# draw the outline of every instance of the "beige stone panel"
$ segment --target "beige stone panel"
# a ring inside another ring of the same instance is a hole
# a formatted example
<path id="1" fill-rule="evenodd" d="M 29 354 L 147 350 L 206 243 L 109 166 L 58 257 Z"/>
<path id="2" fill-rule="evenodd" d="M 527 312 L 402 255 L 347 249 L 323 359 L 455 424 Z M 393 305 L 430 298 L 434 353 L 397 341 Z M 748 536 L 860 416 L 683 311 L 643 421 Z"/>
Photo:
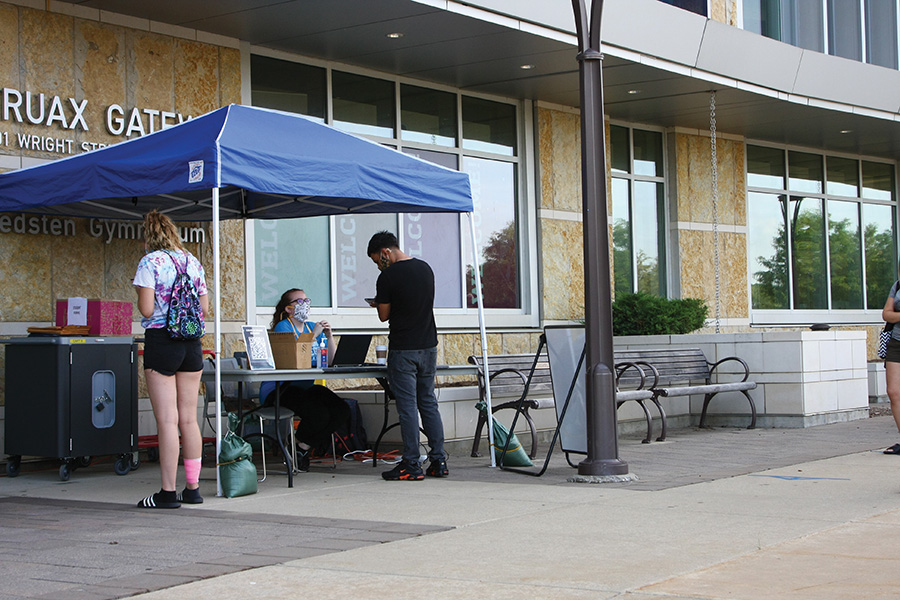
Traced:
<path id="1" fill-rule="evenodd" d="M 238 50 L 229 48 L 218 48 L 220 104 L 223 105 L 241 103 L 241 76 L 240 53 Z"/>
<path id="2" fill-rule="evenodd" d="M 246 321 L 245 314 L 245 299 L 246 295 L 245 280 L 243 222 L 238 220 L 233 220 L 221 223 L 222 238 L 220 244 L 221 256 L 228 257 L 222 262 L 221 274 L 224 293 L 222 299 L 223 320 Z"/>
<path id="3" fill-rule="evenodd" d="M 884 325 L 882 325 L 866 326 L 864 328 L 867 334 L 867 340 L 866 344 L 867 348 L 867 360 L 870 361 L 882 360 L 877 355 L 880 339 L 880 334 Z"/>
<path id="4" fill-rule="evenodd" d="M 581 151 L 580 121 L 578 115 L 547 109 L 539 109 L 539 146 L 541 166 L 541 188 L 542 192 L 541 207 L 547 209 L 581 212 L 581 171 L 580 167 Z"/>
<path id="5" fill-rule="evenodd" d="M 717 144 L 717 157 L 718 205 L 717 212 L 719 224 L 736 225 L 736 206 L 738 202 L 738 194 L 743 195 L 742 185 L 738 183 L 743 180 L 742 169 L 736 170 L 737 148 L 738 144 L 731 140 L 718 139 Z"/>
<path id="6" fill-rule="evenodd" d="M 503 352 L 503 335 L 499 333 L 487 333 L 487 349 L 489 355 L 502 354 Z M 481 354 L 480 338 L 476 337 L 474 341 L 476 348 L 474 353 Z"/>
<path id="7" fill-rule="evenodd" d="M 503 342 L 504 353 L 509 354 L 527 354 L 536 352 L 538 344 L 539 333 L 508 333 L 503 336 Z"/>
<path id="8" fill-rule="evenodd" d="M 538 149 L 538 159 L 540 167 L 540 189 L 539 208 L 552 208 L 553 191 L 552 180 L 552 160 L 553 156 L 552 149 L 552 112 L 544 108 L 539 108 L 537 129 L 538 137 L 537 143 Z"/>
<path id="9" fill-rule="evenodd" d="M 246 321 L 244 307 L 246 294 L 245 281 L 243 224 L 241 220 L 220 221 L 220 256 L 221 264 L 220 271 L 223 293 L 221 297 L 222 312 L 221 319 L 229 321 Z M 214 282 L 213 235 L 211 224 L 202 224 L 206 234 L 206 243 L 199 247 L 188 245 L 188 249 L 199 258 L 206 272 L 206 279 L 210 295 L 210 314 L 214 315 L 214 301 L 216 292 Z"/>
<path id="10" fill-rule="evenodd" d="M 52 260 L 51 267 L 52 279 L 51 296 L 54 300 L 72 297 L 101 298 L 112 299 L 104 296 L 104 284 L 102 267 L 104 263 L 102 245 L 96 239 L 83 235 L 75 237 L 40 236 L 51 249 Z"/>
<path id="11" fill-rule="evenodd" d="M 678 221 L 713 223 L 711 145 L 710 137 L 678 133 L 676 137 L 676 163 L 678 206 Z M 744 161 L 744 146 L 742 141 L 718 138 L 716 143 L 718 196 L 717 216 L 719 224 L 732 225 L 745 225 L 746 219 Z"/>
<path id="12" fill-rule="evenodd" d="M 173 69 L 174 61 L 174 42 L 171 38 L 147 32 L 129 30 L 126 37 L 128 48 L 128 89 L 130 93 L 128 104 L 133 107 L 145 107 L 161 110 L 166 109 L 184 112 L 175 102 Z"/>
<path id="13" fill-rule="evenodd" d="M 10 87 L 16 89 L 20 89 L 19 53 L 18 48 L 19 13 L 17 8 L 4 4 L 0 4 L 0 87 Z"/>
<path id="14" fill-rule="evenodd" d="M 103 288 L 101 292 L 101 298 L 113 300 L 126 301 L 134 303 L 132 312 L 134 321 L 140 322 L 141 316 L 136 305 L 136 293 L 133 282 L 139 262 L 145 253 L 142 239 L 112 239 L 108 245 L 104 240 L 96 240 L 95 243 L 103 249 Z"/>
<path id="15" fill-rule="evenodd" d="M 677 134 L 676 146 L 677 150 L 677 172 L 678 176 L 677 193 L 679 208 L 678 221 L 684 221 L 712 223 L 711 180 L 711 161 L 710 138 L 683 134 Z"/>
<path id="16" fill-rule="evenodd" d="M 90 100 L 84 112 L 86 121 L 94 126 L 87 134 L 80 137 L 92 142 L 110 144 L 120 141 L 119 137 L 111 135 L 105 127 L 107 107 L 111 104 L 122 104 L 127 97 L 126 84 L 127 61 L 126 44 L 126 35 L 124 29 L 90 21 L 75 20 L 75 59 L 78 66 L 77 81 L 81 97 Z"/>
<path id="17" fill-rule="evenodd" d="M 713 250 L 713 232 L 686 230 L 679 232 L 679 248 L 681 259 L 681 296 L 685 298 L 701 298 L 706 300 L 710 308 L 710 315 L 714 314 L 715 300 L 714 287 L 715 280 Z"/>
<path id="18" fill-rule="evenodd" d="M 68 98 L 75 96 L 75 73 L 72 53 L 73 43 L 73 18 L 43 11 L 22 8 L 20 14 L 21 21 L 20 38 L 22 73 L 20 89 L 23 93 L 22 117 L 26 122 L 21 127 L 22 132 L 29 135 L 72 138 L 68 131 L 58 119 L 49 127 L 42 124 L 31 124 L 28 120 L 24 91 L 32 91 L 32 115 L 39 120 L 43 115 L 43 123 L 49 118 L 52 98 L 57 95 L 62 103 L 66 127 L 71 114 Z M 46 158 L 59 158 L 58 153 L 29 150 L 24 150 L 23 155 Z M 40 94 L 44 94 L 43 110 L 41 109 Z"/>
<path id="19" fill-rule="evenodd" d="M 553 140 L 553 165 L 552 180 L 554 202 L 552 207 L 556 210 L 581 212 L 582 206 L 581 199 L 582 195 L 581 182 L 581 143 L 580 120 L 577 115 L 561 112 L 557 112 L 554 117 Z"/>
<path id="20" fill-rule="evenodd" d="M 3 260 L 0 260 L 0 279 L 3 283 L 4 293 L 0 295 L 0 321 L 5 322 L 40 321 L 52 321 L 54 314 L 51 279 L 52 267 L 51 247 L 44 236 L 8 233 L 1 236 L 4 243 Z"/>
<path id="21" fill-rule="evenodd" d="M 730 0 L 712 0 L 710 3 L 710 18 L 719 22 L 728 23 L 728 17 L 726 9 L 726 6 Z"/>
<path id="22" fill-rule="evenodd" d="M 541 227 L 543 251 L 542 277 L 544 317 L 550 320 L 580 318 L 584 315 L 583 231 L 581 222 L 541 219 Z"/>
<path id="23" fill-rule="evenodd" d="M 470 355 L 476 354 L 480 354 L 480 347 L 479 336 L 470 334 L 449 334 L 440 336 L 439 341 L 439 363 L 444 364 L 453 364 L 460 365 L 467 364 L 467 360 Z"/>
<path id="24" fill-rule="evenodd" d="M 749 318 L 749 293 L 747 285 L 747 259 L 746 236 L 742 234 L 720 232 L 719 236 L 720 250 L 720 294 L 722 318 Z M 710 310 L 710 316 L 714 316 L 714 310 Z"/>
<path id="25" fill-rule="evenodd" d="M 217 47 L 187 40 L 177 40 L 174 53 L 175 101 L 181 112 L 195 116 L 207 113 L 219 107 L 218 80 L 219 68 Z"/>

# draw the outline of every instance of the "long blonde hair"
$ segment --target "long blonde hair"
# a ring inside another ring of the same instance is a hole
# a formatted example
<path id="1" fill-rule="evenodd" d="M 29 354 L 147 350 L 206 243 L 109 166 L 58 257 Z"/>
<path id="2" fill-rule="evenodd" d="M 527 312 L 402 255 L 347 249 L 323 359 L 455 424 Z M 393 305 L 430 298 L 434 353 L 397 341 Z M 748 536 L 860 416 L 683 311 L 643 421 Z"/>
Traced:
<path id="1" fill-rule="evenodd" d="M 144 224 L 144 235 L 148 251 L 165 250 L 179 250 L 184 252 L 185 250 L 181 243 L 177 228 L 169 217 L 160 213 L 154 209 L 149 212 L 145 217 Z"/>

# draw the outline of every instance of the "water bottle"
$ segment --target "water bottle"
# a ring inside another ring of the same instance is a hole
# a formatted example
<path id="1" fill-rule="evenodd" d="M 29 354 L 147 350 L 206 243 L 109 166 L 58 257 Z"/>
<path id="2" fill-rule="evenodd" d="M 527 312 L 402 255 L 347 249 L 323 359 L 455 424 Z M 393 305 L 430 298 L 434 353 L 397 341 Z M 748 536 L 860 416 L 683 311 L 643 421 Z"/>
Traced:
<path id="1" fill-rule="evenodd" d="M 320 344 L 319 349 L 319 356 L 318 366 L 321 370 L 328 366 L 328 349 L 327 344 L 325 339 L 323 339 Z"/>

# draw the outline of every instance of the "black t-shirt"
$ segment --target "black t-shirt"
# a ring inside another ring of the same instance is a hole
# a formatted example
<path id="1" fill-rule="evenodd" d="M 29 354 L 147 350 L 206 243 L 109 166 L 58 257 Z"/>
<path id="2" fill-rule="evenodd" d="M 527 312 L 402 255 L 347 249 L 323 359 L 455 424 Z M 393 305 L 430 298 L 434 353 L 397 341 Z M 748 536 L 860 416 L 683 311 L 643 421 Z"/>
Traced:
<path id="1" fill-rule="evenodd" d="M 437 347 L 437 335 L 433 313 L 434 291 L 434 274 L 427 262 L 414 258 L 406 260 L 397 261 L 379 275 L 376 285 L 376 303 L 391 304 L 389 320 L 389 341 L 391 350 L 417 350 Z"/>

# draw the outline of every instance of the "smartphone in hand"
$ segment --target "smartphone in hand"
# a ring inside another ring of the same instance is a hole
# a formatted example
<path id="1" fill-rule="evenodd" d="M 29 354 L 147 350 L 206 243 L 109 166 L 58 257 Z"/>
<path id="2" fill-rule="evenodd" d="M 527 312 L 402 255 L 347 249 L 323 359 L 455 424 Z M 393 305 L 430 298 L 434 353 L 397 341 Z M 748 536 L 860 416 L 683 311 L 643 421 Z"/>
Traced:
<path id="1" fill-rule="evenodd" d="M 364 298 L 364 301 L 367 302 L 370 306 L 374 307 L 375 305 L 375 298 Z"/>

